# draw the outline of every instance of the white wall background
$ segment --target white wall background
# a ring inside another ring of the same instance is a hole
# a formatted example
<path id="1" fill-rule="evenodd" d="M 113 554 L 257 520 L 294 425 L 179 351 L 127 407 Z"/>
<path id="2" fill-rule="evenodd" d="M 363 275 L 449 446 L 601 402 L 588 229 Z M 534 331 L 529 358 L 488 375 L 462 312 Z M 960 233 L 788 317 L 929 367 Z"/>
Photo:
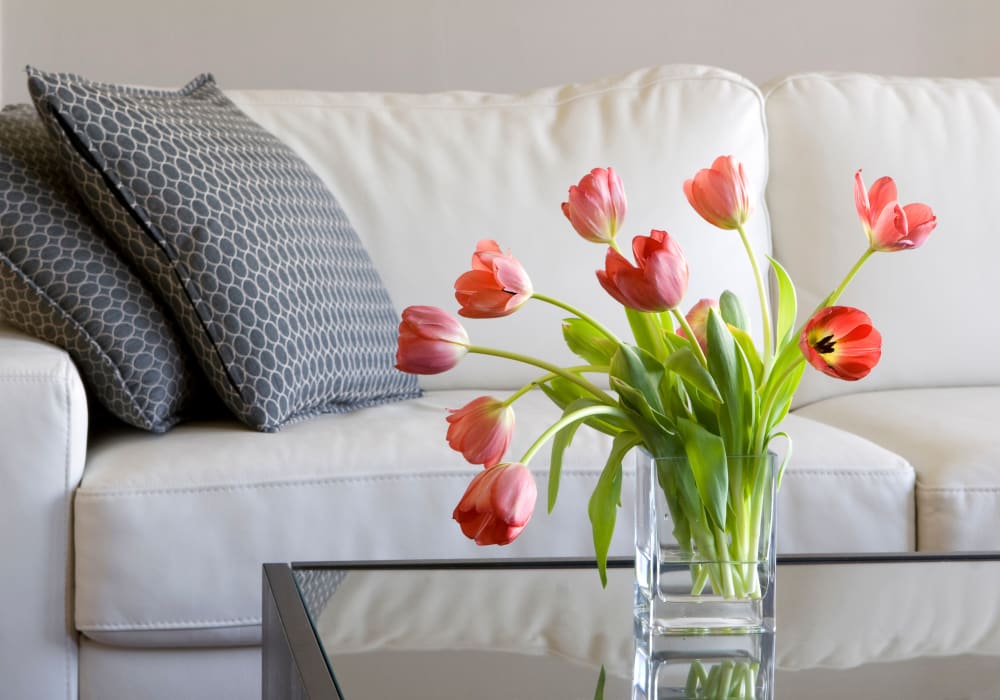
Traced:
<path id="1" fill-rule="evenodd" d="M 821 69 L 903 74 L 966 76 L 1000 75 L 1000 2 L 989 0 L 241 0 L 2 0 L 0 62 L 3 103 L 25 100 L 23 68 L 28 62 L 48 70 L 73 71 L 96 79 L 156 85 L 178 85 L 201 71 L 212 71 L 225 88 L 296 88 L 428 91 L 443 89 L 510 91 L 612 75 L 646 65 L 677 62 L 711 64 L 735 70 L 759 82 L 793 71 Z"/>

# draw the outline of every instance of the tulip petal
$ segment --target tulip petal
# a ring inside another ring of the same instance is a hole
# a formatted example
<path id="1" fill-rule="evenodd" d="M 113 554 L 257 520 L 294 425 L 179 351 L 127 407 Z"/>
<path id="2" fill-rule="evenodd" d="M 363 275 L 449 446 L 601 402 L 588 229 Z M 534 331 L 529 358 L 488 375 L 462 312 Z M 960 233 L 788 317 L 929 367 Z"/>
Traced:
<path id="1" fill-rule="evenodd" d="M 898 200 L 896 184 L 891 177 L 884 176 L 875 181 L 869 191 L 868 196 L 871 211 L 875 217 L 892 203 Z"/>

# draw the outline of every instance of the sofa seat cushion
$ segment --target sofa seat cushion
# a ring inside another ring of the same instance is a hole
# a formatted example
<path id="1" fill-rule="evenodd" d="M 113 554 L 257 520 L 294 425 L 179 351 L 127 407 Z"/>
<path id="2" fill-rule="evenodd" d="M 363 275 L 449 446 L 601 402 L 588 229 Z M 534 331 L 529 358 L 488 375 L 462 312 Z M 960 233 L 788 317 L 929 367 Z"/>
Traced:
<path id="1" fill-rule="evenodd" d="M 1000 549 L 1000 439 L 995 425 L 1000 411 L 1000 387 L 970 387 L 884 391 L 855 394 L 826 400 L 801 408 L 797 414 L 823 421 L 863 436 L 906 458 L 916 471 L 917 544 L 920 551 L 995 551 Z"/>
<path id="2" fill-rule="evenodd" d="M 534 520 L 515 542 L 503 548 L 478 547 L 464 537 L 450 515 L 476 470 L 445 444 L 445 409 L 463 406 L 479 392 L 453 390 L 428 392 L 422 398 L 303 421 L 275 434 L 252 433 L 234 423 L 192 423 L 157 437 L 124 432 L 95 439 L 75 504 L 77 628 L 93 639 L 111 644 L 157 646 L 254 643 L 259 639 L 261 563 L 271 561 L 444 558 L 594 556 L 586 505 L 610 447 L 607 437 L 590 430 L 579 430 L 565 462 L 558 502 L 552 515 L 545 515 L 545 452 L 532 465 L 541 490 Z M 823 551 L 912 548 L 912 471 L 901 459 L 863 439 L 803 418 L 790 417 L 785 428 L 796 437 L 795 458 L 783 485 L 779 526 L 782 546 Z M 509 453 L 516 459 L 557 411 L 542 394 L 533 391 L 516 403 L 518 429 Z M 630 459 L 625 468 L 623 505 L 611 549 L 613 557 L 633 554 L 633 467 Z"/>

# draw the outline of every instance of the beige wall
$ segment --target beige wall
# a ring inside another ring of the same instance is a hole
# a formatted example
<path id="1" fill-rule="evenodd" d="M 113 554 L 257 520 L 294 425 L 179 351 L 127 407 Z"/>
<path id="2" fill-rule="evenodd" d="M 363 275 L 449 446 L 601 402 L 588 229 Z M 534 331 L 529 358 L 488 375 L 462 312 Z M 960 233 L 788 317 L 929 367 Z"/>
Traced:
<path id="1" fill-rule="evenodd" d="M 1 74 L 4 103 L 25 100 L 23 66 L 28 62 L 50 70 L 74 71 L 96 79 L 173 86 L 206 69 L 215 73 L 223 87 L 283 87 L 428 91 L 458 88 L 507 91 L 609 75 L 645 65 L 676 62 L 713 64 L 740 72 L 758 82 L 789 72 L 816 69 L 851 70 L 886 73 L 967 76 L 1000 74 L 999 2 L 987 0 L 541 0 L 10 0 L 2 0 Z"/>

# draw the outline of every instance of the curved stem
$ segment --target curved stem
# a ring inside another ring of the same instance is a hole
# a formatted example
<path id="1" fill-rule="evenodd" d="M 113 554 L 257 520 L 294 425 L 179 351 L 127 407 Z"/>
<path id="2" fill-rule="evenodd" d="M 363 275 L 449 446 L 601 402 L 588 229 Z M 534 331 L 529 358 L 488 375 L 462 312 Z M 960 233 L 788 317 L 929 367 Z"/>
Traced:
<path id="1" fill-rule="evenodd" d="M 502 402 L 506 406 L 511 405 L 523 395 L 560 375 L 553 373 L 549 373 L 532 381 L 518 389 L 505 400 Z M 589 372 L 606 374 L 609 368 L 605 365 L 582 365 L 565 368 L 568 372 Z"/>
<path id="2" fill-rule="evenodd" d="M 820 303 L 817 309 L 832 305 L 840 296 L 864 264 L 876 251 L 870 248 L 863 253 L 850 270 L 841 283 L 829 296 Z"/>
<path id="3" fill-rule="evenodd" d="M 618 407 L 603 406 L 591 406 L 580 409 L 564 416 L 554 423 L 540 435 L 519 460 L 521 464 L 527 465 L 541 447 L 558 432 L 568 425 L 594 415 L 616 415 L 620 417 L 626 416 Z"/>
<path id="4" fill-rule="evenodd" d="M 672 309 L 671 312 L 684 330 L 690 345 L 703 366 L 707 366 L 707 359 L 696 337 L 685 316 L 676 309 Z"/>
<path id="5" fill-rule="evenodd" d="M 601 389 L 589 381 L 569 370 L 535 358 L 517 353 L 479 346 L 471 345 L 466 346 L 468 352 L 508 359 L 538 367 L 550 373 L 561 377 L 582 387 L 603 403 L 617 407 L 617 403 Z"/>
<path id="6" fill-rule="evenodd" d="M 743 227 L 739 225 L 737 229 L 751 264 L 757 288 L 762 317 L 764 348 L 764 358 L 765 368 L 769 367 L 773 359 L 773 352 L 771 318 L 766 288 L 753 250 L 751 246 L 747 235 Z"/>
<path id="7" fill-rule="evenodd" d="M 571 305 L 554 298 L 536 292 L 532 294 L 532 298 L 544 302 L 562 309 L 587 322 L 613 342 L 620 343 L 622 342 L 613 332 L 591 316 Z"/>

